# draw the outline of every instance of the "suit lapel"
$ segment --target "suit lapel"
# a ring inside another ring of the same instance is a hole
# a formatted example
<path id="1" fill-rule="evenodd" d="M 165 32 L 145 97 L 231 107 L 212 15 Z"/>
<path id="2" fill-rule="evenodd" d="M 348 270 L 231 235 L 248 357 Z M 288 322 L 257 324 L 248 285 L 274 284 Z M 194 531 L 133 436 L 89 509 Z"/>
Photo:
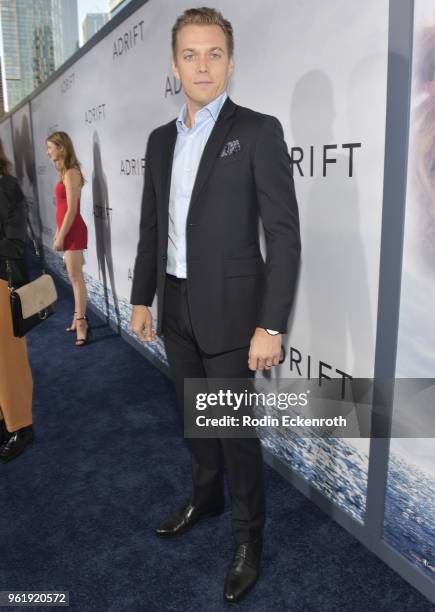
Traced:
<path id="1" fill-rule="evenodd" d="M 228 97 L 222 107 L 217 120 L 208 139 L 203 152 L 198 169 L 192 192 L 189 209 L 188 218 L 197 200 L 209 174 L 224 143 L 225 138 L 231 127 L 233 122 L 236 106 L 232 100 Z"/>
<path id="2" fill-rule="evenodd" d="M 208 176 L 224 143 L 225 138 L 232 125 L 234 112 L 237 107 L 232 100 L 228 97 L 223 105 L 216 122 L 208 139 L 201 158 L 192 192 L 189 209 L 188 218 L 190 214 L 193 206 L 197 200 Z M 166 146 L 162 146 L 162 174 L 163 196 L 164 207 L 163 208 L 163 218 L 164 224 L 163 231 L 167 236 L 168 224 L 168 214 L 173 161 L 174 152 L 177 136 L 176 120 L 175 120 L 168 125 Z"/>

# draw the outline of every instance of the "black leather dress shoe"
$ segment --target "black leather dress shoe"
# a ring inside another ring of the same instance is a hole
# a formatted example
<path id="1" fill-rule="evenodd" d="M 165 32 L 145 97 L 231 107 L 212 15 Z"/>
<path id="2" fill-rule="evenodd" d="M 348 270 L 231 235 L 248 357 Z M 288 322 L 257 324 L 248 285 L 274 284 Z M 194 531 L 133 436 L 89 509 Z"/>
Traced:
<path id="1" fill-rule="evenodd" d="M 250 590 L 255 584 L 259 577 L 262 546 L 261 538 L 257 540 L 237 545 L 234 554 L 225 582 L 224 591 L 224 598 L 226 602 L 235 603 L 241 600 Z"/>
<path id="2" fill-rule="evenodd" d="M 6 428 L 4 419 L 0 419 L 0 446 L 6 442 L 7 442 L 12 433 L 8 432 Z"/>
<path id="3" fill-rule="evenodd" d="M 9 440 L 5 443 L 4 443 L 0 449 L 0 462 L 5 463 L 14 459 L 22 453 L 28 445 L 32 443 L 34 439 L 34 435 L 32 425 L 20 429 L 10 434 Z"/>
<path id="4" fill-rule="evenodd" d="M 217 516 L 223 513 L 224 507 L 204 509 L 194 506 L 189 503 L 184 507 L 168 516 L 154 531 L 156 535 L 163 537 L 170 537 L 183 534 L 191 528 L 200 520 Z"/>

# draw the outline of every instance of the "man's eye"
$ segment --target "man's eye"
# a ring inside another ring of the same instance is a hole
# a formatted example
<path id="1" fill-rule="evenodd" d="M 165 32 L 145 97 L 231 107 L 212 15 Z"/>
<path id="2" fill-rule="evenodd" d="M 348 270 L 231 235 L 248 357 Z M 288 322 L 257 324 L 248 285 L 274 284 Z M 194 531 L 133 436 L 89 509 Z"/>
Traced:
<path id="1" fill-rule="evenodd" d="M 214 59 L 219 58 L 222 56 L 218 53 L 211 53 L 211 57 Z"/>
<path id="2" fill-rule="evenodd" d="M 189 61 L 194 57 L 193 54 L 189 54 L 185 56 L 184 55 L 184 59 Z"/>

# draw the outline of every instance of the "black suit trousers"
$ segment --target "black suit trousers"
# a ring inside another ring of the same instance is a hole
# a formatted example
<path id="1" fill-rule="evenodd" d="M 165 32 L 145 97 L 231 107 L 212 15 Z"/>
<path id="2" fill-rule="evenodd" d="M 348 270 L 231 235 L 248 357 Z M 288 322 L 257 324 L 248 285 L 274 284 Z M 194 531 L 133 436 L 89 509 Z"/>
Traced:
<path id="1" fill-rule="evenodd" d="M 258 438 L 191 438 L 187 441 L 191 451 L 193 490 L 191 501 L 203 509 L 219 507 L 224 503 L 223 471 L 226 467 L 232 503 L 233 530 L 236 543 L 242 543 L 261 536 L 265 518 L 265 501 L 261 445 Z M 167 275 L 166 279 L 162 331 L 168 361 L 174 380 L 178 402 L 183 410 L 184 378 L 252 378 L 254 374 L 248 367 L 248 346 L 215 355 L 206 354 L 200 349 L 193 333 L 188 298 L 187 281 Z"/>

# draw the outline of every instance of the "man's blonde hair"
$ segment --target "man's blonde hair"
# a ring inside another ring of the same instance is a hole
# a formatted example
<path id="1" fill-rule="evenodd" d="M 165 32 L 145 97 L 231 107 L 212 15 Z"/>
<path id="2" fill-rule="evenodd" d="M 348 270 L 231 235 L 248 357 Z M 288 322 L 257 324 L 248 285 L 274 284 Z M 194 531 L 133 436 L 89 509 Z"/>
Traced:
<path id="1" fill-rule="evenodd" d="M 172 29 L 172 49 L 173 57 L 176 58 L 176 51 L 177 35 L 181 28 L 187 25 L 218 25 L 223 31 L 226 37 L 228 54 L 230 58 L 233 56 L 234 50 L 233 28 L 230 22 L 224 18 L 220 12 L 212 8 L 204 7 L 187 9 L 183 14 L 178 17 Z"/>

